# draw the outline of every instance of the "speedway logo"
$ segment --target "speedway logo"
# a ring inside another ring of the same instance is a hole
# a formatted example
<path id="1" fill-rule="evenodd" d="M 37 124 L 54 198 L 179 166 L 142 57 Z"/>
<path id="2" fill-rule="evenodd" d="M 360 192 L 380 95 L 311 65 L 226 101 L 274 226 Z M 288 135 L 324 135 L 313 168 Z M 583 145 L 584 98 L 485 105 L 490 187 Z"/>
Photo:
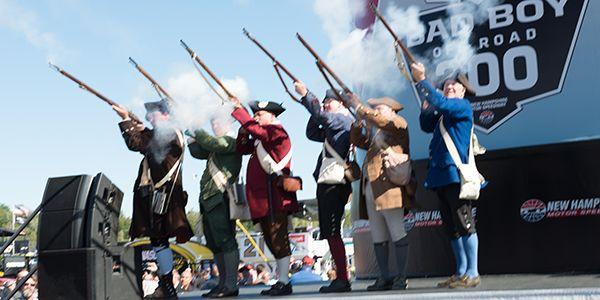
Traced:
<path id="1" fill-rule="evenodd" d="M 545 218 L 555 218 L 576 217 L 600 215 L 600 197 L 592 198 L 576 199 L 549 201 L 547 204 L 538 199 L 530 199 L 524 202 L 521 207 L 520 210 L 521 217 L 526 221 L 532 223 L 538 222 Z"/>
<path id="2" fill-rule="evenodd" d="M 477 24 L 477 16 L 467 8 L 470 0 L 466 0 L 460 3 L 453 3 L 421 12 L 421 20 L 426 26 L 424 34 L 408 37 L 406 41 L 408 47 L 416 54 L 436 63 L 430 67 L 437 77 L 448 73 L 451 64 L 445 60 L 444 41 L 458 36 L 468 29 L 470 45 L 477 51 L 466 67 L 470 81 L 478 95 L 471 100 L 476 128 L 482 132 L 489 133 L 521 111 L 524 104 L 560 93 L 575 46 L 582 22 L 589 0 L 507 0 L 488 9 L 485 22 Z M 459 12 L 451 14 L 448 11 Z"/>
<path id="3" fill-rule="evenodd" d="M 407 232 L 416 227 L 418 228 L 423 227 L 434 227 L 441 226 L 442 224 L 441 214 L 439 210 L 433 210 L 431 211 L 423 211 L 415 212 L 417 211 L 412 211 L 405 215 L 404 222 L 405 230 Z"/>

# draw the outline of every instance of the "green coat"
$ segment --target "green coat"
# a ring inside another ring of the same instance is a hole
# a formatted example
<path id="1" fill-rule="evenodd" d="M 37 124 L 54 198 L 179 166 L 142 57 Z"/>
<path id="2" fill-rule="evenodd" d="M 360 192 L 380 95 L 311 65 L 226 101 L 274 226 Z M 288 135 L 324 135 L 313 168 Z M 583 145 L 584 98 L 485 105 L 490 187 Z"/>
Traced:
<path id="1" fill-rule="evenodd" d="M 209 134 L 204 130 L 196 130 L 194 133 L 195 142 L 188 144 L 191 155 L 198 159 L 207 160 L 207 165 L 200 181 L 200 204 L 203 212 L 211 211 L 214 207 L 223 202 L 223 193 L 213 179 L 209 170 L 209 163 L 212 161 L 220 171 L 224 174 L 227 179 L 228 184 L 232 184 L 236 182 L 241 168 L 242 158 L 236 151 L 236 138 L 228 135 L 220 137 L 215 137 Z"/>

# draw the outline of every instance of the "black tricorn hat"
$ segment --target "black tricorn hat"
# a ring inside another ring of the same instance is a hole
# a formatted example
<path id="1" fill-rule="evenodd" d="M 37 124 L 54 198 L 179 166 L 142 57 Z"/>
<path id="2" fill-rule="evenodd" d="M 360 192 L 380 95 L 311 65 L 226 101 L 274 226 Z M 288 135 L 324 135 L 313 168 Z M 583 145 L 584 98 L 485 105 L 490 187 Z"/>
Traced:
<path id="1" fill-rule="evenodd" d="M 165 113 L 169 113 L 170 111 L 170 104 L 168 100 L 166 99 L 161 99 L 163 100 L 152 102 L 143 103 L 145 108 L 148 113 L 156 111 L 159 111 L 164 114 Z"/>
<path id="2" fill-rule="evenodd" d="M 285 108 L 280 104 L 274 102 L 268 101 L 253 101 L 248 104 L 250 107 L 253 113 L 255 113 L 259 111 L 266 111 L 272 113 L 276 116 L 278 116 L 285 111 Z"/>
<path id="3" fill-rule="evenodd" d="M 466 74 L 458 72 L 453 72 L 447 76 L 443 78 L 443 79 L 440 83 L 439 89 L 442 91 L 447 80 L 453 80 L 461 84 L 465 87 L 465 97 L 467 98 L 471 98 L 476 96 L 476 93 L 474 89 L 470 83 Z"/>

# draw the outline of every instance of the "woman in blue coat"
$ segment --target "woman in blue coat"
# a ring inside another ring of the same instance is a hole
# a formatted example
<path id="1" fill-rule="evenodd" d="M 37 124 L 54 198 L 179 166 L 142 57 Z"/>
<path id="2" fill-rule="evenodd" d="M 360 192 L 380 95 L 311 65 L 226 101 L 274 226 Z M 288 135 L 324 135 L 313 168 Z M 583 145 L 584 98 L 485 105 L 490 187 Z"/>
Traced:
<path id="1" fill-rule="evenodd" d="M 458 168 L 452 159 L 441 134 L 439 122 L 443 122 L 445 128 L 455 145 L 462 163 L 467 163 L 473 125 L 473 113 L 470 102 L 464 98 L 475 95 L 464 75 L 453 75 L 444 81 L 442 93 L 433 86 L 425 77 L 425 67 L 419 63 L 413 63 L 411 67 L 413 77 L 416 82 L 416 87 L 423 101 L 420 117 L 420 123 L 422 130 L 433 135 L 429 148 L 429 167 L 425 183 L 425 187 L 436 192 L 440 201 L 440 210 L 445 227 L 449 236 L 456 263 L 456 273 L 444 282 L 439 283 L 438 287 L 460 288 L 475 287 L 480 283 L 477 262 L 478 239 L 472 213 L 472 200 L 459 199 L 460 187 L 460 176 Z"/>

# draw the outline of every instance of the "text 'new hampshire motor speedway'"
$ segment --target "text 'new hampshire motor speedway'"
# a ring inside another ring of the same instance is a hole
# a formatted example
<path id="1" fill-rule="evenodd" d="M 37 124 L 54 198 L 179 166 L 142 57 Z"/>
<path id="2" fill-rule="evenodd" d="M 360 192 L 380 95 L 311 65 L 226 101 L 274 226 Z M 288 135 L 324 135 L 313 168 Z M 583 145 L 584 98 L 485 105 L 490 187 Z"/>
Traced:
<path id="1" fill-rule="evenodd" d="M 502 4 L 489 8 L 487 12 L 490 36 L 479 36 L 475 46 L 479 51 L 505 45 L 519 44 L 523 41 L 531 41 L 537 38 L 537 29 L 532 25 L 543 17 L 546 9 L 544 3 L 548 4 L 555 19 L 565 16 L 564 8 L 569 0 L 525 0 L 515 4 Z M 511 68 L 512 64 L 508 63 L 519 57 L 525 58 L 527 73 L 527 78 L 519 80 L 515 74 L 509 76 L 505 75 L 505 83 L 508 89 L 515 91 L 526 90 L 534 86 L 538 80 L 537 52 L 531 45 L 520 45 L 508 50 L 502 58 L 491 52 L 478 53 L 471 60 L 469 67 L 469 74 L 478 72 L 476 66 L 482 63 L 488 63 L 490 70 L 490 84 L 481 84 L 475 79 L 473 83 L 479 97 L 495 94 L 498 89 L 500 75 L 499 64 Z M 413 47 L 437 42 L 436 38 L 443 40 L 472 34 L 475 24 L 475 17 L 469 12 L 453 14 L 448 20 L 440 18 L 429 21 L 425 24 L 427 28 L 423 35 L 412 35 L 407 38 L 407 47 Z M 514 30 L 509 33 L 494 33 L 492 31 L 512 26 L 516 22 L 523 24 L 528 24 L 528 29 Z M 436 74 L 441 75 L 450 67 L 448 63 L 440 62 L 436 68 Z M 437 46 L 432 49 L 431 57 L 439 58 L 444 54 L 442 46 Z M 504 73 L 514 73 L 514 70 L 504 70 Z"/>
<path id="2" fill-rule="evenodd" d="M 590 198 L 588 199 L 565 200 L 549 201 L 546 206 L 546 217 L 570 217 L 577 216 L 596 215 L 600 215 L 600 198 Z"/>

